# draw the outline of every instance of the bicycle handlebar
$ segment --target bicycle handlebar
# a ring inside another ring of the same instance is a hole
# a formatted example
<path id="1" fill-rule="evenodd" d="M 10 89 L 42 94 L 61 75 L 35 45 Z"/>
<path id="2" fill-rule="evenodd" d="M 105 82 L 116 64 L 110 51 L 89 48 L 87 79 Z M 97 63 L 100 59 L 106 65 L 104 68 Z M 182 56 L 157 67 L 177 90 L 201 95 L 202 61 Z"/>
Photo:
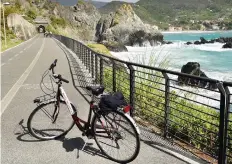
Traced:
<path id="1" fill-rule="evenodd" d="M 62 77 L 59 73 L 59 75 L 54 74 L 53 76 L 58 79 L 66 83 L 69 83 L 69 81 L 63 78 Z"/>
<path id="2" fill-rule="evenodd" d="M 49 70 L 52 70 L 53 75 L 54 73 L 54 67 L 56 66 L 57 60 L 56 58 L 55 60 L 50 66 Z"/>
<path id="3" fill-rule="evenodd" d="M 66 83 L 69 83 L 69 81 L 63 78 L 62 77 L 59 73 L 59 75 L 56 75 L 54 71 L 54 67 L 56 67 L 57 59 L 55 59 L 53 63 L 50 65 L 49 70 L 52 70 L 53 76 L 55 78 L 60 79 L 58 80 L 62 81 Z"/>

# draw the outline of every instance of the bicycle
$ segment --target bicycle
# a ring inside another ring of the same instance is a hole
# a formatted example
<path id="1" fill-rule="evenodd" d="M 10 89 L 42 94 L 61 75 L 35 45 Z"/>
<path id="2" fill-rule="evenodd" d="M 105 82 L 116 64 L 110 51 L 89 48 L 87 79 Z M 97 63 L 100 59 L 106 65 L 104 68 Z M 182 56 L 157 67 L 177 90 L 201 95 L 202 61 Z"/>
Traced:
<path id="1" fill-rule="evenodd" d="M 86 89 L 91 91 L 91 95 L 90 108 L 88 116 L 88 121 L 84 121 L 77 116 L 77 110 L 73 104 L 69 100 L 62 86 L 62 82 L 69 83 L 69 81 L 65 79 L 60 75 L 55 74 L 54 68 L 56 67 L 57 59 L 51 64 L 48 70 L 46 70 L 43 76 L 40 84 L 42 84 L 44 78 L 49 72 L 53 72 L 50 76 L 54 82 L 58 85 L 57 92 L 54 92 L 55 94 L 54 98 L 47 101 L 42 101 L 38 98 L 33 101 L 38 104 L 38 105 L 29 116 L 27 124 L 30 134 L 36 138 L 42 140 L 46 140 L 57 139 L 67 134 L 72 128 L 75 123 L 79 130 L 82 131 L 82 135 L 88 137 L 88 139 L 94 139 L 100 150 L 110 159 L 116 162 L 121 163 L 128 163 L 132 161 L 137 157 L 140 150 L 140 138 L 139 136 L 140 132 L 134 120 L 127 114 L 126 115 L 120 107 L 118 110 L 101 110 L 94 100 L 94 96 L 103 96 L 104 88 L 103 86 L 87 86 Z M 61 109 L 61 107 L 67 107 L 70 114 L 64 113 L 62 116 L 61 113 L 66 111 Z M 44 120 L 45 116 L 47 116 L 46 120 L 50 123 L 48 127 L 44 128 L 46 123 Z M 58 125 L 55 124 L 59 121 L 64 118 L 66 119 Z M 51 105 L 50 111 L 45 108 Z M 50 128 L 51 124 L 56 126 L 54 128 Z M 111 148 L 115 148 L 117 150 L 110 151 Z M 41 126 L 42 124 L 42 128 L 38 128 L 36 125 Z M 130 143 L 125 143 L 122 141 L 127 141 Z M 120 154 L 123 158 L 118 158 Z M 72 119 L 69 118 L 71 113 Z M 127 108 L 128 110 L 128 105 L 123 109 Z"/>

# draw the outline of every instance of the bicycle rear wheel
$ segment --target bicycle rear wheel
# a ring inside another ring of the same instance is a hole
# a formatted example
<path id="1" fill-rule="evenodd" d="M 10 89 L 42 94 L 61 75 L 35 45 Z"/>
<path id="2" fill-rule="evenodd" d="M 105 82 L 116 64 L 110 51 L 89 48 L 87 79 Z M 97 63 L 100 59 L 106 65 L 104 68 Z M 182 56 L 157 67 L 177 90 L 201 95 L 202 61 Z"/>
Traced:
<path id="1" fill-rule="evenodd" d="M 49 140 L 58 138 L 65 135 L 71 130 L 74 125 L 74 123 L 73 119 L 72 119 L 67 106 L 65 102 L 60 102 L 60 108 L 58 116 L 55 122 L 53 124 L 53 113 L 54 115 L 56 101 L 53 101 L 48 103 L 39 105 L 29 116 L 27 124 L 30 134 L 36 138 L 43 140 Z M 73 105 L 74 110 L 76 111 L 75 107 Z"/>
<path id="2" fill-rule="evenodd" d="M 93 120 L 92 127 L 94 135 L 94 138 L 98 146 L 103 153 L 110 159 L 116 162 L 121 163 L 127 163 L 133 161 L 137 156 L 139 152 L 140 148 L 140 140 L 138 132 L 137 132 L 135 127 L 131 121 L 122 113 L 118 111 L 105 111 L 101 112 L 100 117 L 100 118 L 96 114 Z"/>

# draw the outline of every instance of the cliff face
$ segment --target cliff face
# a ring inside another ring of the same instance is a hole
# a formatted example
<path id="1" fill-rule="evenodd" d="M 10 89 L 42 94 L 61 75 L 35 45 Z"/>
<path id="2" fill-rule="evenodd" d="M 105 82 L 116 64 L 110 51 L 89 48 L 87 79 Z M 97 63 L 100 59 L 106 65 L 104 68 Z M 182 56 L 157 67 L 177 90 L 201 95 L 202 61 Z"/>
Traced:
<path id="1" fill-rule="evenodd" d="M 91 4 L 87 2 L 82 2 L 84 3 L 77 3 L 75 6 L 67 7 L 60 5 L 58 5 L 54 8 L 53 13 L 54 14 L 59 16 L 65 19 L 75 28 L 77 28 L 78 32 L 80 36 L 79 37 L 84 39 L 85 40 L 94 40 L 96 31 L 95 30 L 97 23 L 101 17 L 101 16 L 97 9 Z"/>
<path id="2" fill-rule="evenodd" d="M 146 43 L 147 43 L 153 46 L 154 45 L 155 45 L 157 41 L 162 42 L 163 40 L 163 36 L 156 29 L 151 26 L 147 24 L 144 24 L 142 20 L 136 15 L 131 6 L 131 5 L 127 4 L 123 4 L 115 13 L 111 13 L 107 16 L 103 18 L 101 18 L 96 27 L 96 36 L 98 40 L 98 42 L 119 42 L 125 45 L 131 45 L 129 46 L 137 45 L 142 46 Z"/>
<path id="3" fill-rule="evenodd" d="M 36 27 L 32 24 L 30 23 L 26 20 L 20 15 L 14 13 L 7 16 L 7 22 L 8 28 L 9 28 L 14 32 L 17 37 L 23 40 L 26 40 L 32 37 L 37 31 L 36 32 Z"/>

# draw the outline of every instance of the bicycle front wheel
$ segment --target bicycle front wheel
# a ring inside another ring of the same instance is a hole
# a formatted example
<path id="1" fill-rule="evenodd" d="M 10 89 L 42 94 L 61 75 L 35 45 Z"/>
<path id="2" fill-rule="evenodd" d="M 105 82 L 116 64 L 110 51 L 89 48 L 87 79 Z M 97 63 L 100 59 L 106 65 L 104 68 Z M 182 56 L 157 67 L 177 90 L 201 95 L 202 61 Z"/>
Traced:
<path id="1" fill-rule="evenodd" d="M 139 152 L 140 148 L 140 140 L 138 132 L 137 132 L 135 127 L 131 121 L 124 115 L 124 113 L 117 111 L 102 111 L 101 114 L 95 116 L 93 120 L 92 127 L 94 135 L 94 138 L 98 146 L 103 153 L 110 159 L 116 162 L 121 163 L 128 163 L 134 160 L 137 156 Z"/>
<path id="2" fill-rule="evenodd" d="M 60 108 L 59 113 L 56 120 L 54 122 L 54 113 L 55 109 L 56 101 L 53 101 L 48 103 L 39 105 L 31 114 L 28 119 L 27 125 L 29 130 L 30 134 L 36 138 L 43 140 L 49 140 L 58 138 L 65 135 L 71 130 L 74 125 L 74 122 L 70 114 L 67 106 L 65 102 L 60 102 Z M 74 110 L 76 111 L 75 107 L 73 105 Z"/>

